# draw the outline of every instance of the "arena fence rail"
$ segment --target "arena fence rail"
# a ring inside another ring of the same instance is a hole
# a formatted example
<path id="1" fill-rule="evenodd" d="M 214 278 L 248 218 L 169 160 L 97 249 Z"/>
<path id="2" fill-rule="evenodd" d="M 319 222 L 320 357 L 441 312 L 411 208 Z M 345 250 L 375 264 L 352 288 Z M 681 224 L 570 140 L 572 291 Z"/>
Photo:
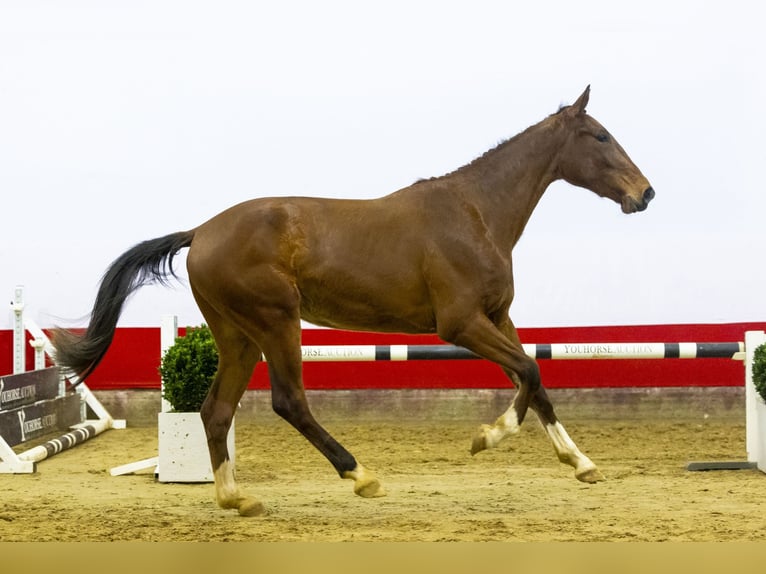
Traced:
<path id="1" fill-rule="evenodd" d="M 746 441 L 747 461 L 692 462 L 686 465 L 688 470 L 729 470 L 758 468 L 766 473 L 766 404 L 756 393 L 752 378 L 752 365 L 754 349 L 766 341 L 765 332 L 746 332 L 745 341 L 712 343 L 684 342 L 645 343 L 641 342 L 609 343 L 569 343 L 524 345 L 525 352 L 531 357 L 542 360 L 653 359 L 726 359 L 743 361 L 745 365 L 746 411 Z M 332 345 L 302 346 L 303 362 L 449 360 L 473 360 L 481 359 L 466 348 L 446 345 Z M 161 338 L 162 354 L 172 344 L 177 334 L 177 318 L 171 315 L 163 316 L 161 323 Z M 156 465 L 158 459 L 153 457 L 111 469 L 113 475 L 127 474 Z M 169 410 L 169 406 L 163 399 L 162 412 Z"/>

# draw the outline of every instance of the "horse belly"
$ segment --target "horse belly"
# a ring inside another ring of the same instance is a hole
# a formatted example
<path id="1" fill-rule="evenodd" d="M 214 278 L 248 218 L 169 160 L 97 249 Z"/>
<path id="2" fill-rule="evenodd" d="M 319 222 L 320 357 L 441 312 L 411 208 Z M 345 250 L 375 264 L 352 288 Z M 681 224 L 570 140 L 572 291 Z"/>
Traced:
<path id="1" fill-rule="evenodd" d="M 416 292 L 421 290 L 382 282 L 373 289 L 363 289 L 358 285 L 349 285 L 337 280 L 320 285 L 299 285 L 301 296 L 301 317 L 308 322 L 318 325 L 341 329 L 386 332 L 419 333 L 435 333 L 435 322 L 432 308 L 426 298 Z"/>

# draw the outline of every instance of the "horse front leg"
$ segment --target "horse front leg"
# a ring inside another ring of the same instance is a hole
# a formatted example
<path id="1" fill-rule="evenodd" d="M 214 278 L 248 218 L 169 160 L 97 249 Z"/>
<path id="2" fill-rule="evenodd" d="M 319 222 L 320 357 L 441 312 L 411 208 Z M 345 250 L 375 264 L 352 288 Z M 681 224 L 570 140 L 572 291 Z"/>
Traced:
<path id="1" fill-rule="evenodd" d="M 484 314 L 476 314 L 472 318 L 456 322 L 441 320 L 439 331 L 441 338 L 456 345 L 467 348 L 476 354 L 499 365 L 514 383 L 518 390 L 512 404 L 494 423 L 481 425 L 472 442 L 471 453 L 475 454 L 483 450 L 496 447 L 507 436 L 518 433 L 536 390 L 540 384 L 539 370 L 536 362 L 527 356 L 518 340 L 509 337 Z"/>
<path id="2" fill-rule="evenodd" d="M 517 388 L 518 392 L 509 408 L 492 424 L 482 424 L 472 441 L 471 453 L 476 454 L 483 450 L 496 447 L 507 436 L 517 433 L 529 407 L 538 415 L 553 446 L 559 460 L 575 468 L 575 477 L 581 481 L 591 483 L 605 479 L 594 463 L 580 451 L 556 416 L 553 407 L 541 382 L 539 368 L 536 362 L 525 354 L 516 330 L 509 318 L 497 326 L 498 333 L 502 335 L 501 341 L 508 341 L 507 358 L 494 359 L 495 355 L 486 349 L 494 348 L 485 343 L 474 343 L 474 352 L 498 363 Z M 492 341 L 495 337 L 484 336 L 484 341 Z M 492 330 L 485 328 L 484 332 L 492 334 Z"/>
<path id="3" fill-rule="evenodd" d="M 520 366 L 515 369 L 503 368 L 504 372 L 517 388 L 517 393 L 508 409 L 491 424 L 482 424 L 473 438 L 471 448 L 471 454 L 474 455 L 484 450 L 494 448 L 505 438 L 518 433 L 539 384 L 539 373 L 537 365 L 521 359 L 517 359 Z"/>
<path id="4" fill-rule="evenodd" d="M 343 479 L 354 480 L 354 493 L 365 498 L 385 496 L 385 492 L 375 474 L 364 467 L 316 421 L 309 408 L 303 388 L 286 383 L 279 373 L 269 361 L 269 366 L 272 389 L 272 406 L 275 412 L 294 427 L 316 448 L 324 455 Z"/>
<path id="5" fill-rule="evenodd" d="M 585 455 L 578 448 L 556 416 L 552 405 L 544 388 L 541 386 L 535 395 L 530 406 L 535 411 L 551 441 L 558 458 L 560 462 L 572 466 L 575 470 L 575 477 L 582 482 L 593 483 L 605 480 L 604 476 L 594 463 Z"/>
<path id="6" fill-rule="evenodd" d="M 552 406 L 546 395 L 545 389 L 541 386 L 537 391 L 530 404 L 531 409 L 536 412 L 553 446 L 559 461 L 573 467 L 575 471 L 575 477 L 582 482 L 593 483 L 605 480 L 604 476 L 590 459 L 581 452 L 569 435 L 564 427 L 554 414 Z M 480 427 L 472 442 L 471 454 L 476 454 L 480 451 L 497 446 L 502 439 L 518 431 L 516 401 L 491 425 L 485 424 Z"/>

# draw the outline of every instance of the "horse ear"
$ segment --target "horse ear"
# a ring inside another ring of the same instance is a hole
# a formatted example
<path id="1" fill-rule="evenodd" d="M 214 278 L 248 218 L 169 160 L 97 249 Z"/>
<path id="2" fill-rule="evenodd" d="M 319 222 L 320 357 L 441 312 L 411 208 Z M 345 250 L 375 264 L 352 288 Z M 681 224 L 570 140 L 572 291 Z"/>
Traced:
<path id="1" fill-rule="evenodd" d="M 583 92 L 576 101 L 570 108 L 575 115 L 580 115 L 585 113 L 588 102 L 589 101 L 590 85 L 588 85 Z"/>

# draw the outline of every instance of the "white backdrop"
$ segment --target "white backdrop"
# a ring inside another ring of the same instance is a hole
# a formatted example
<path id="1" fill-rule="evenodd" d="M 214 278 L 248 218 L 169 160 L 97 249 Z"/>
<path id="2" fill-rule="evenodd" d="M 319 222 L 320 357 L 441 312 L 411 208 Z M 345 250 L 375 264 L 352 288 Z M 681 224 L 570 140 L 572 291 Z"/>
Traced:
<path id="1" fill-rule="evenodd" d="M 762 3 L 733 1 L 725 3 L 647 1 L 633 7 L 604 0 L 517 2 L 388 1 L 384 2 L 77 1 L 55 2 L 0 0 L 0 263 L 0 296 L 11 300 L 15 284 L 26 285 L 29 314 L 42 324 L 80 325 L 90 309 L 100 275 L 117 255 L 139 241 L 194 226 L 234 203 L 265 194 L 364 198 L 384 195 L 418 179 L 447 173 L 575 99 L 591 83 L 590 112 L 614 134 L 652 183 L 658 196 L 645 213 L 625 217 L 616 204 L 562 183 L 554 184 L 540 203 L 515 253 L 517 298 L 511 313 L 519 326 L 766 321 L 763 169 L 766 165 L 762 23 L 766 11 Z M 120 325 L 157 325 L 162 314 L 177 313 L 181 326 L 202 321 L 187 286 L 180 282 L 174 289 L 146 288 L 129 302 Z M 0 314 L 0 328 L 10 328 L 10 311 Z"/>

